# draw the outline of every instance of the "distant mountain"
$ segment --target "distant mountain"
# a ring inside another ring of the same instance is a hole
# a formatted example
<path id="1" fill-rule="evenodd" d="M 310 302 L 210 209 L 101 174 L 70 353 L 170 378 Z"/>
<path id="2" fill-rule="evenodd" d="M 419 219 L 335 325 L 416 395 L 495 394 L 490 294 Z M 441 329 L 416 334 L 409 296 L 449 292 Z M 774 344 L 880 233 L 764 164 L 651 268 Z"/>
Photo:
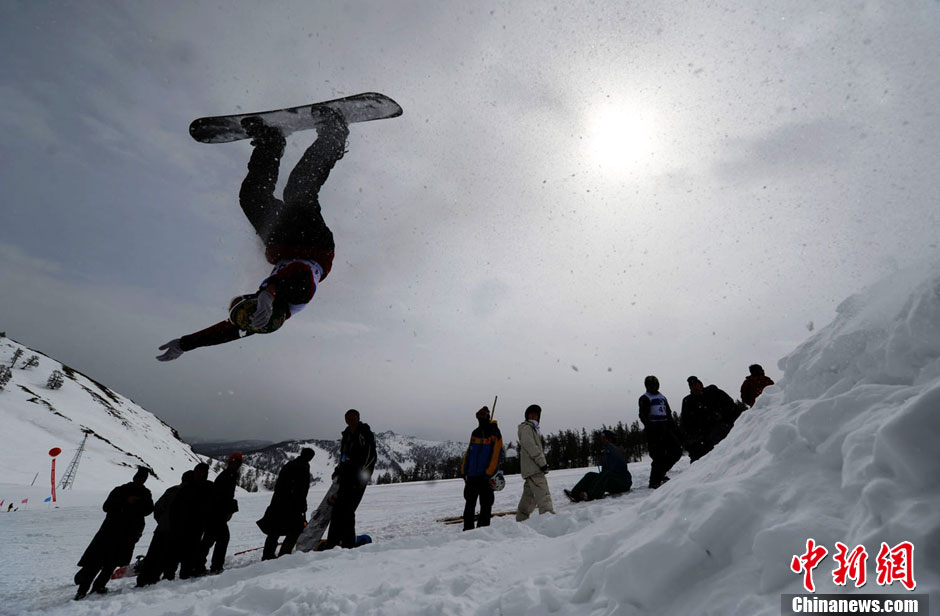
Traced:
<path id="1" fill-rule="evenodd" d="M 452 462 L 463 455 L 467 444 L 453 441 L 433 441 L 400 435 L 390 431 L 376 434 L 377 463 L 373 479 L 377 480 L 388 472 L 387 478 L 392 481 L 399 481 L 410 478 L 416 469 L 425 469 Z M 236 450 L 243 453 L 245 462 L 256 468 L 275 475 L 286 462 L 297 456 L 302 448 L 311 447 L 315 453 L 311 466 L 312 482 L 317 483 L 329 480 L 338 460 L 340 441 L 339 437 L 335 440 L 312 439 L 285 441 L 254 450 L 239 445 L 245 441 L 226 444 L 216 443 L 211 446 L 217 453 L 213 457 L 222 460 Z M 203 445 L 193 446 L 203 452 Z"/>
<path id="2" fill-rule="evenodd" d="M 181 440 L 176 430 L 132 401 L 76 370 L 0 334 L 0 426 L 0 483 L 28 486 L 37 481 L 50 482 L 50 449 L 59 448 L 63 451 L 57 458 L 57 480 L 64 476 L 83 442 L 84 446 L 74 476 L 73 489 L 108 489 L 130 480 L 136 466 L 145 466 L 154 473 L 148 484 L 152 491 L 178 483 L 182 473 L 200 461 L 189 445 Z"/>
<path id="3" fill-rule="evenodd" d="M 183 441 L 188 442 L 194 452 L 201 455 L 219 459 L 226 458 L 233 453 L 243 453 L 260 450 L 275 443 L 273 441 L 252 439 L 228 441 L 221 440 L 203 441 L 196 439 L 184 437 Z"/>

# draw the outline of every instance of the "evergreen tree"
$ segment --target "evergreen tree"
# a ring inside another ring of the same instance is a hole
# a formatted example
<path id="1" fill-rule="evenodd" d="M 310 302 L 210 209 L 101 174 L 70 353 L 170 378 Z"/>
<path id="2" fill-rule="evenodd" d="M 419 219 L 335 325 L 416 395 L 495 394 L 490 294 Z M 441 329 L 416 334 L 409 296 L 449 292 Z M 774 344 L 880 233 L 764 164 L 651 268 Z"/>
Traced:
<path id="1" fill-rule="evenodd" d="M 0 392 L 4 389 L 12 377 L 12 372 L 8 366 L 4 365 L 0 367 Z"/>
<path id="2" fill-rule="evenodd" d="M 34 354 L 28 358 L 24 365 L 23 365 L 22 369 L 28 369 L 33 367 L 37 367 L 39 364 L 39 360 L 38 356 Z"/>
<path id="3" fill-rule="evenodd" d="M 47 381 L 47 387 L 53 390 L 57 390 L 61 388 L 64 382 L 64 376 L 62 372 L 58 370 L 54 370 L 50 375 Z"/>
<path id="4" fill-rule="evenodd" d="M 15 364 L 23 354 L 24 352 L 21 348 L 17 348 L 14 353 L 10 364 L 10 367 L 15 367 Z"/>

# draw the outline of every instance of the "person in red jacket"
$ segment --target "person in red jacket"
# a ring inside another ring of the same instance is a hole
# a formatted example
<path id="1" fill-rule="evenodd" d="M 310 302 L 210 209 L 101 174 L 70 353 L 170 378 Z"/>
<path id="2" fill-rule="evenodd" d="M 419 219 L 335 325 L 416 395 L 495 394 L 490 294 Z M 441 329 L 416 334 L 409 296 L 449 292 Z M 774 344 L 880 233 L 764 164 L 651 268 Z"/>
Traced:
<path id="1" fill-rule="evenodd" d="M 752 407 L 755 403 L 757 398 L 767 386 L 774 385 L 774 381 L 765 375 L 762 367 L 758 364 L 754 364 L 749 367 L 750 376 L 746 377 L 741 387 L 741 401 L 745 403 L 748 407 Z"/>
<path id="2" fill-rule="evenodd" d="M 281 327 L 285 321 L 305 307 L 313 298 L 318 286 L 330 273 L 335 249 L 333 234 L 324 221 L 318 199 L 318 193 L 336 162 L 344 155 L 348 128 L 341 114 L 324 107 L 316 141 L 308 148 L 289 176 L 283 192 L 283 200 L 276 198 L 274 192 L 286 140 L 279 128 L 265 125 L 257 118 L 246 118 L 242 123 L 254 146 L 239 196 L 241 208 L 264 244 L 266 260 L 275 267 L 255 294 L 233 298 L 230 309 L 248 297 L 257 302 L 247 327 L 240 328 L 230 320 L 222 321 L 205 329 L 170 341 L 158 348 L 164 353 L 156 357 L 161 361 L 171 361 L 196 348 L 227 343 L 255 333 L 270 333 Z"/>

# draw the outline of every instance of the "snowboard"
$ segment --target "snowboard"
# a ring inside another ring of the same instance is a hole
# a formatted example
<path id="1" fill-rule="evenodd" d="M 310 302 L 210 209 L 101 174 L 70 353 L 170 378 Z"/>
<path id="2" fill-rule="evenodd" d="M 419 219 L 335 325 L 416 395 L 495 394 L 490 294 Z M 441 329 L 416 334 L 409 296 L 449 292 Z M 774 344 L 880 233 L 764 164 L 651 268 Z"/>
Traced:
<path id="1" fill-rule="evenodd" d="M 268 126 L 277 126 L 286 135 L 298 131 L 317 128 L 321 118 L 320 108 L 328 107 L 340 113 L 348 124 L 398 117 L 403 113 L 401 106 L 389 97 L 379 93 L 371 92 L 290 108 L 259 112 L 200 118 L 193 121 L 189 128 L 191 136 L 197 141 L 204 143 L 226 143 L 250 138 L 243 128 L 242 121 L 248 118 L 259 118 Z"/>
<path id="2" fill-rule="evenodd" d="M 437 521 L 447 525 L 463 524 L 463 515 L 439 519 Z M 514 515 L 518 512 L 514 511 L 492 512 L 490 517 L 498 517 L 512 515 Z M 479 519 L 479 514 L 475 514 L 474 518 L 477 522 Z"/>
<path id="3" fill-rule="evenodd" d="M 335 480 L 327 491 L 318 507 L 311 516 L 296 543 L 296 548 L 303 552 L 308 552 L 314 550 L 319 547 L 320 541 L 326 528 L 329 524 L 332 515 L 334 502 L 339 490 L 339 483 Z"/>
<path id="4" fill-rule="evenodd" d="M 270 333 L 280 328 L 287 318 L 287 312 L 278 311 L 275 307 L 274 312 L 266 325 L 258 330 L 251 325 L 251 320 L 255 310 L 257 301 L 257 294 L 250 294 L 237 297 L 233 299 L 230 305 L 229 320 L 233 324 L 240 330 L 251 333 Z"/>
<path id="5" fill-rule="evenodd" d="M 138 555 L 132 563 L 118 567 L 112 574 L 110 579 L 114 580 L 117 579 L 121 579 L 127 577 L 137 576 L 139 567 L 143 561 L 144 557 L 143 555 Z"/>

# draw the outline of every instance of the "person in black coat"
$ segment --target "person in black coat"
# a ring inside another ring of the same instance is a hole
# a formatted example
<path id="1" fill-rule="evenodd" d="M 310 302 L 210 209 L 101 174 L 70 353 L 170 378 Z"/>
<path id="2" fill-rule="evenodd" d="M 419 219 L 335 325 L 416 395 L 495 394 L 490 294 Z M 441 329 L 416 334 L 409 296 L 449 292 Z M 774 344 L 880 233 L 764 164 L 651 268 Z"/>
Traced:
<path id="1" fill-rule="evenodd" d="M 210 510 L 213 484 L 208 480 L 209 466 L 205 463 L 199 463 L 194 467 L 192 481 L 182 484 L 170 507 L 170 526 L 174 550 L 179 560 L 179 578 L 184 579 L 205 574 L 205 569 L 200 560 L 200 545 Z"/>
<path id="2" fill-rule="evenodd" d="M 310 462 L 315 455 L 312 448 L 303 448 L 299 456 L 282 467 L 278 475 L 271 501 L 262 518 L 256 524 L 267 537 L 263 549 L 262 560 L 275 559 L 275 553 L 280 535 L 285 537 L 277 557 L 291 553 L 306 523 L 307 499 L 310 482 Z"/>
<path id="3" fill-rule="evenodd" d="M 157 523 L 148 551 L 140 567 L 137 578 L 137 586 L 141 587 L 158 582 L 162 574 L 165 579 L 174 579 L 179 559 L 175 552 L 170 521 L 170 508 L 177 494 L 184 484 L 190 483 L 193 479 L 193 470 L 188 470 L 182 474 L 181 483 L 167 489 L 154 505 L 153 515 Z"/>
<path id="4" fill-rule="evenodd" d="M 76 600 L 83 598 L 91 589 L 99 593 L 107 592 L 106 586 L 112 574 L 117 567 L 130 563 L 134 547 L 140 538 L 145 526 L 145 519 L 153 510 L 154 506 L 150 492 L 144 485 L 149 473 L 148 468 L 140 467 L 133 477 L 132 481 L 113 489 L 102 506 L 107 515 L 99 530 L 85 551 L 78 563 L 81 568 L 74 578 L 74 582 L 79 587 L 75 597 Z"/>
<path id="5" fill-rule="evenodd" d="M 213 486 L 212 499 L 210 504 L 209 515 L 201 546 L 201 569 L 205 569 L 205 561 L 210 548 L 214 547 L 210 568 L 210 573 L 219 573 L 223 571 L 225 556 L 230 537 L 228 522 L 238 510 L 238 503 L 234 497 L 239 473 L 243 460 L 242 454 L 234 453 L 228 459 L 227 467 L 216 477 Z"/>
<path id="6" fill-rule="evenodd" d="M 733 413 L 734 401 L 729 395 L 714 385 L 705 386 L 696 376 L 690 376 L 687 380 L 691 393 L 683 399 L 680 420 L 680 425 L 685 447 L 689 454 L 691 463 L 697 460 L 713 449 L 716 444 L 725 438 L 730 431 L 732 423 L 729 419 Z"/>
<path id="7" fill-rule="evenodd" d="M 330 549 L 337 546 L 348 548 L 356 548 L 355 512 L 363 497 L 367 485 L 371 479 L 377 458 L 375 439 L 370 427 L 360 421 L 360 413 L 353 408 L 344 413 L 347 428 L 343 431 L 340 450 L 340 461 L 333 474 L 333 478 L 339 483 L 339 489 L 333 507 L 325 548 Z"/>

